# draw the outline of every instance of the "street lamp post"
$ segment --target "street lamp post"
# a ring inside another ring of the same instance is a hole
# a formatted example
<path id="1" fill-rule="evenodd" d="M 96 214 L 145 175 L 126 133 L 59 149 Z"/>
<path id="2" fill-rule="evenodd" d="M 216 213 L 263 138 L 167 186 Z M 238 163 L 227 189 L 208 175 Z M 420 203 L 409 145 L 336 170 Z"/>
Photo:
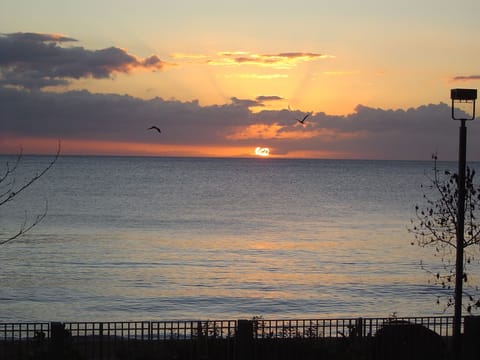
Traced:
<path id="1" fill-rule="evenodd" d="M 464 277 L 463 260 L 464 262 L 464 229 L 465 207 L 465 183 L 466 161 L 466 144 L 467 134 L 466 121 L 475 119 L 475 101 L 477 97 L 477 89 L 451 89 L 452 111 L 452 119 L 460 121 L 459 136 L 458 186 L 457 213 L 456 246 L 456 267 L 455 290 L 454 316 L 453 331 L 453 352 L 456 359 L 461 359 L 461 328 L 462 306 L 463 281 Z M 470 118 L 455 116 L 455 102 L 461 102 L 472 103 L 472 114 Z"/>

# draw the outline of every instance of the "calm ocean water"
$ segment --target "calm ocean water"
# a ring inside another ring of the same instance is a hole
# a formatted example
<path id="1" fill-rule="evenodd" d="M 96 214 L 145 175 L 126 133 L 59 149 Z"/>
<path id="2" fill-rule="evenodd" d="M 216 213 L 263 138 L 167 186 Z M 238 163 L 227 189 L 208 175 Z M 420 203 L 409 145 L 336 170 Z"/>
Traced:
<path id="1" fill-rule="evenodd" d="M 237 319 L 258 316 L 269 318 L 387 316 L 395 313 L 402 316 L 441 315 L 444 309 L 434 304 L 441 290 L 428 283 L 429 276 L 420 269 L 420 261 L 433 261 L 433 250 L 409 245 L 413 238 L 407 231 L 415 206 L 422 198 L 421 184 L 426 184 L 433 164 L 428 162 L 248 159 L 148 158 L 115 157 L 61 157 L 52 169 L 11 205 L 0 208 L 0 233 L 11 234 L 19 228 L 26 214 L 31 218 L 42 212 L 48 200 L 48 216 L 26 236 L 0 248 L 0 321 L 72 321 Z M 25 157 L 16 179 L 30 177 L 50 160 L 44 157 Z M 454 171 L 456 163 L 441 163 Z M 0 157 L 3 166 L 8 157 Z"/>

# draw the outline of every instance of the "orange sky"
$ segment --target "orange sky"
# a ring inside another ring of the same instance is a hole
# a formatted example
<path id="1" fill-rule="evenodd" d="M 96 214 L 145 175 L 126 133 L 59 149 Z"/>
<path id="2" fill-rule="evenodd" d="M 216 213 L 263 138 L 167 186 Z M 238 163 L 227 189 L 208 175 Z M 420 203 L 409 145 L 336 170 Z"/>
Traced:
<path id="1" fill-rule="evenodd" d="M 35 154 L 48 155 L 55 152 L 60 143 L 61 155 L 98 155 L 121 156 L 163 156 L 180 157 L 184 156 L 191 157 L 234 157 L 251 158 L 266 157 L 256 153 L 256 148 L 249 146 L 242 147 L 214 146 L 199 146 L 169 145 L 149 143 L 110 142 L 104 141 L 78 140 L 65 140 L 61 141 L 51 138 L 16 138 L 11 140 L 5 139 L 1 139 L 2 149 L 4 154 L 17 154 L 21 152 L 28 154 Z M 275 148 L 268 148 L 268 157 L 274 158 L 345 158 L 349 154 L 344 154 L 332 152 L 306 151 L 293 151 L 286 155 L 275 155 Z M 26 146 L 19 147 L 19 144 L 26 144 Z"/>

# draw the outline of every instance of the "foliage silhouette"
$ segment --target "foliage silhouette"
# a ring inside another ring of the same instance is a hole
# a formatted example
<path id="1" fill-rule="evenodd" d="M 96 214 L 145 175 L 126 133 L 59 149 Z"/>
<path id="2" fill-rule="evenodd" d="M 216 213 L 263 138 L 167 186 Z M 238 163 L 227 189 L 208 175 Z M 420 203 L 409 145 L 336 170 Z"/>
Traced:
<path id="1" fill-rule="evenodd" d="M 437 161 L 437 155 L 433 153 L 432 158 L 434 160 L 433 175 L 429 180 L 429 184 L 424 186 L 423 205 L 415 205 L 415 218 L 411 220 L 411 227 L 407 230 L 414 235 L 415 240 L 410 243 L 422 247 L 433 247 L 435 251 L 435 256 L 440 257 L 442 266 L 436 269 L 422 262 L 422 268 L 432 275 L 433 283 L 439 285 L 446 290 L 454 289 L 456 273 L 455 274 L 456 232 L 458 223 L 457 218 L 458 184 L 458 174 L 445 170 L 440 170 Z M 480 249 L 480 224 L 478 220 L 480 215 L 480 186 L 476 186 L 474 182 L 475 170 L 467 167 L 465 178 L 465 216 L 464 241 L 463 245 L 464 251 L 464 272 L 462 276 L 464 284 L 463 296 L 466 301 L 465 309 L 470 313 L 480 309 L 480 288 L 470 280 L 469 271 Z M 454 292 L 450 290 L 446 300 L 446 308 L 454 305 Z M 442 298 L 438 297 L 436 302 L 440 304 Z"/>

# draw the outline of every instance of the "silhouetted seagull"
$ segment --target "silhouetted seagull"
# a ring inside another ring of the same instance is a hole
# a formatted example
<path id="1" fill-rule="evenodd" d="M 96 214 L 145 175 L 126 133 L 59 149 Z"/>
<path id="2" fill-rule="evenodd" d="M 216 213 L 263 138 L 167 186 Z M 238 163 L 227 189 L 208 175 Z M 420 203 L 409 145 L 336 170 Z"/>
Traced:
<path id="1" fill-rule="evenodd" d="M 148 130 L 154 129 L 158 131 L 160 134 L 161 132 L 160 128 L 156 127 L 158 126 L 150 126 L 152 127 L 148 128 Z"/>
<path id="2" fill-rule="evenodd" d="M 297 121 L 303 125 L 306 119 L 310 114 L 309 112 L 308 114 L 306 114 L 303 118 L 303 119 L 299 120 L 301 119 L 296 119 Z"/>

